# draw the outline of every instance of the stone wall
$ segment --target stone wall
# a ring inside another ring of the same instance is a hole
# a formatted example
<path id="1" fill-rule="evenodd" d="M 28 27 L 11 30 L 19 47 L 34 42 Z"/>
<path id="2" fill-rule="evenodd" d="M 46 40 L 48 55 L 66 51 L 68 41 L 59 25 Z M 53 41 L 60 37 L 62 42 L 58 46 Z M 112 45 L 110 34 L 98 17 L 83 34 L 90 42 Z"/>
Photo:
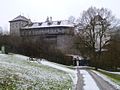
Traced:
<path id="1" fill-rule="evenodd" d="M 60 35 L 58 36 L 57 37 L 57 48 L 61 50 L 62 52 L 66 53 L 70 53 L 72 49 L 73 45 L 73 36 L 71 35 Z"/>
<path id="2" fill-rule="evenodd" d="M 20 36 L 20 29 L 29 23 L 26 21 L 11 21 L 10 24 L 10 35 L 15 36 Z"/>

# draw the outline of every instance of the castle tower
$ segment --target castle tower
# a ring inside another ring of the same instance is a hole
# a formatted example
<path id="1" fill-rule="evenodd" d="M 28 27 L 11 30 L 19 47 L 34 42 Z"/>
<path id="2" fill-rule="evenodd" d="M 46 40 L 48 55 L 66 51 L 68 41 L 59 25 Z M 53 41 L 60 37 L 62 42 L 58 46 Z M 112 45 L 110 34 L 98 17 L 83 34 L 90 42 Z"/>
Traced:
<path id="1" fill-rule="evenodd" d="M 20 29 L 25 26 L 29 24 L 30 20 L 31 19 L 27 19 L 26 17 L 20 15 L 18 16 L 12 20 L 8 22 L 10 22 L 10 35 L 15 36 L 20 36 Z"/>

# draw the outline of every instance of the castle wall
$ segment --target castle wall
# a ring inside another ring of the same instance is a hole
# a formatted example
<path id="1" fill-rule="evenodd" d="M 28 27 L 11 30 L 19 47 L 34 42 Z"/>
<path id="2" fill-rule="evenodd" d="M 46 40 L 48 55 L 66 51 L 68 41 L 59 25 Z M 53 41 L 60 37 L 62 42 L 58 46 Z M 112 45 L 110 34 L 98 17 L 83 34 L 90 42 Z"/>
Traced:
<path id="1" fill-rule="evenodd" d="M 74 26 L 70 24 L 70 22 L 65 20 L 61 21 L 52 21 L 52 20 L 45 22 L 32 22 L 28 19 L 23 16 L 19 15 L 19 16 L 15 18 L 11 21 L 10 22 L 10 35 L 15 36 L 21 36 L 21 37 L 36 41 L 37 40 L 43 39 L 49 43 L 50 43 L 50 46 L 52 46 L 61 50 L 61 51 L 66 53 L 66 52 L 70 51 L 73 43 L 74 27 Z"/>
<path id="2" fill-rule="evenodd" d="M 20 36 L 20 29 L 29 23 L 25 21 L 13 21 L 11 22 L 10 23 L 10 35 L 15 36 Z"/>
<path id="3" fill-rule="evenodd" d="M 63 28 L 60 27 L 56 28 L 45 28 L 31 29 L 21 29 L 21 36 L 24 37 L 28 37 L 26 38 L 31 37 L 32 37 L 33 40 L 33 37 L 35 41 L 35 38 L 41 38 L 48 42 L 51 46 L 52 47 L 56 48 L 60 50 L 65 53 L 66 53 L 71 50 L 73 43 L 73 38 L 74 32 L 73 28 L 65 28 L 67 27 Z"/>
<path id="4" fill-rule="evenodd" d="M 60 35 L 58 36 L 57 37 L 57 48 L 61 50 L 62 52 L 66 53 L 70 53 L 73 45 L 73 35 Z"/>

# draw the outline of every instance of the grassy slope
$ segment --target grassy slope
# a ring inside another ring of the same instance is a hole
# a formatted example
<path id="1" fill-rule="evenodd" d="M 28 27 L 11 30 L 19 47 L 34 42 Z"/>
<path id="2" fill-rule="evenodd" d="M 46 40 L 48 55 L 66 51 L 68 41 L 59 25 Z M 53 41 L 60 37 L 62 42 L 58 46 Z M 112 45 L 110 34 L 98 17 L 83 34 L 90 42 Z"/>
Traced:
<path id="1" fill-rule="evenodd" d="M 67 89 L 72 88 L 72 81 L 68 74 L 62 71 L 52 68 L 45 66 L 36 62 L 31 62 L 27 60 L 27 57 L 18 55 L 4 55 L 0 54 L 0 90 L 2 89 L 3 90 L 69 90 Z"/>
<path id="2" fill-rule="evenodd" d="M 107 72 L 99 70 L 99 72 L 105 75 L 111 79 L 115 82 L 120 85 L 120 75 L 118 74 L 114 74 Z"/>

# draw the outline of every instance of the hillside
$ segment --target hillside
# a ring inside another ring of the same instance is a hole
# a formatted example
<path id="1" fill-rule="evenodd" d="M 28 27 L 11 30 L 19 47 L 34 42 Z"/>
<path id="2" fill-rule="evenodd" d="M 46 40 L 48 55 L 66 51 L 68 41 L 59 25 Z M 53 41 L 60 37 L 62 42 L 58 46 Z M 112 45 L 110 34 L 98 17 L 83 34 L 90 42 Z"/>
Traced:
<path id="1" fill-rule="evenodd" d="M 20 55 L 15 54 L 9 55 L 4 54 L 0 54 L 0 90 L 71 90 L 72 88 L 73 83 L 71 78 L 70 77 L 68 73 L 61 70 L 56 69 L 39 63 L 36 61 L 30 61 L 29 62 L 28 57 Z"/>

